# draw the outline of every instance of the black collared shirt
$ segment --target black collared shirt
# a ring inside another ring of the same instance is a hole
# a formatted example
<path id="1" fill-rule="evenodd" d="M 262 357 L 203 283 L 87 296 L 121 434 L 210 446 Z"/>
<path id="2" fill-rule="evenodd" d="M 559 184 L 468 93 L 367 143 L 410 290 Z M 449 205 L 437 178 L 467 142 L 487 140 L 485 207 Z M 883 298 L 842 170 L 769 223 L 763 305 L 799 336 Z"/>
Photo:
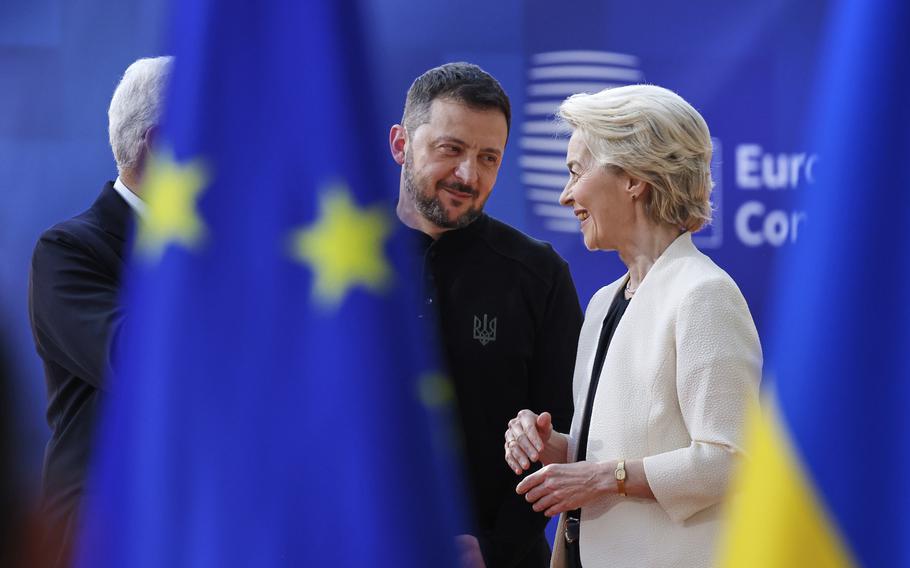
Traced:
<path id="1" fill-rule="evenodd" d="M 455 385 L 464 440 L 468 480 L 472 493 L 482 551 L 488 567 L 548 565 L 549 556 L 542 532 L 549 519 L 537 512 L 514 490 L 520 480 L 504 461 L 503 437 L 508 421 L 524 408 L 552 412 L 554 429 L 568 431 L 573 410 L 571 385 L 578 337 L 583 316 L 566 262 L 546 243 L 534 239 L 484 214 L 467 228 L 445 232 L 436 242 L 423 234 L 426 306 L 438 315 L 448 368 Z"/>

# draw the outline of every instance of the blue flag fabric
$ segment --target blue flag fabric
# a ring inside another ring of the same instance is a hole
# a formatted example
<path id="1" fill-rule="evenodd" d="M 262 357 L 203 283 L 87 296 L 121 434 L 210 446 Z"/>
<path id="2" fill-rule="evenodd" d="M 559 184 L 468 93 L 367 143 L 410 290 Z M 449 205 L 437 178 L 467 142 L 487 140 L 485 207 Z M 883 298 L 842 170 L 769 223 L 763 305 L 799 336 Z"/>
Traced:
<path id="1" fill-rule="evenodd" d="M 906 243 L 910 204 L 910 104 L 910 4 L 894 0 L 848 0 L 834 3 L 819 85 L 813 135 L 819 151 L 818 184 L 806 197 L 807 223 L 799 244 L 785 261 L 777 279 L 778 312 L 769 366 L 775 382 L 771 398 L 777 424 L 756 436 L 756 459 L 744 469 L 743 498 L 732 503 L 734 521 L 725 566 L 910 566 L 910 490 L 907 483 L 910 472 L 910 256 Z"/>
<path id="2" fill-rule="evenodd" d="M 149 167 L 143 189 L 150 211 L 138 230 L 136 249 L 125 292 L 129 315 L 108 407 L 102 422 L 77 562 L 83 567 L 328 566 L 453 566 L 454 540 L 460 517 L 445 415 L 452 389 L 434 370 L 435 348 L 416 317 L 414 267 L 409 263 L 406 239 L 390 207 L 392 192 L 381 183 L 377 162 L 384 154 L 384 140 L 369 141 L 369 85 L 360 61 L 358 14 L 353 2 L 333 0 L 234 2 L 184 0 L 172 3 L 170 32 L 176 59 L 157 156 Z"/>
<path id="3" fill-rule="evenodd" d="M 774 365 L 781 411 L 817 490 L 858 563 L 865 566 L 910 566 L 910 491 L 906 481 L 910 475 L 910 256 L 907 246 L 907 225 L 910 218 L 910 103 L 910 5 L 896 0 L 851 0 L 835 4 L 820 89 L 816 134 L 820 159 L 818 190 L 808 196 L 808 229 L 806 238 L 780 276 L 781 305 Z"/>

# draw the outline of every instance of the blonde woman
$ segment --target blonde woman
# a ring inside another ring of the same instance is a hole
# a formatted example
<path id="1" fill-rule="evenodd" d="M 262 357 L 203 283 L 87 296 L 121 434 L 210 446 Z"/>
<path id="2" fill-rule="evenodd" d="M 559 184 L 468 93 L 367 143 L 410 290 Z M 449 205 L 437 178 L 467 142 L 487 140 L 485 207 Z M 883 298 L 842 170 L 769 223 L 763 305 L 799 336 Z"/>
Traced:
<path id="1" fill-rule="evenodd" d="M 579 342 L 573 384 L 575 412 L 569 434 L 553 431 L 549 414 L 522 410 L 505 432 L 505 459 L 518 475 L 540 460 L 545 467 L 518 483 L 517 489 L 538 511 L 561 516 L 553 556 L 553 567 L 642 566 L 710 567 L 722 500 L 734 460 L 741 451 L 739 444 L 747 405 L 757 401 L 762 359 L 759 339 L 745 300 L 733 280 L 693 245 L 692 234 L 710 220 L 711 162 L 712 147 L 708 127 L 698 112 L 677 94 L 654 85 L 637 85 L 572 96 L 560 106 L 559 116 L 573 129 L 566 158 L 570 177 L 559 203 L 574 210 L 588 250 L 617 251 L 629 272 L 597 292 L 589 303 Z"/>

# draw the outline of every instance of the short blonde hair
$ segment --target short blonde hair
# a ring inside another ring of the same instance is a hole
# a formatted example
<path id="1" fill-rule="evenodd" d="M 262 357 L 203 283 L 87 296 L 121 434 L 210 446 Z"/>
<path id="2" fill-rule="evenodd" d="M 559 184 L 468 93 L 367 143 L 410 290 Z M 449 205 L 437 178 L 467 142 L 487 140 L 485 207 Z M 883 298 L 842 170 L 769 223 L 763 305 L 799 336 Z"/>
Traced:
<path id="1" fill-rule="evenodd" d="M 582 135 L 584 141 L 596 161 L 602 166 L 617 166 L 633 177 L 644 180 L 651 186 L 650 201 L 645 204 L 653 221 L 671 224 L 695 232 L 711 221 L 710 193 L 713 185 L 710 169 L 712 146 L 709 130 L 702 116 L 680 96 L 667 89 L 652 85 L 631 85 L 607 89 L 594 94 L 573 94 L 561 104 L 557 116 Z"/>

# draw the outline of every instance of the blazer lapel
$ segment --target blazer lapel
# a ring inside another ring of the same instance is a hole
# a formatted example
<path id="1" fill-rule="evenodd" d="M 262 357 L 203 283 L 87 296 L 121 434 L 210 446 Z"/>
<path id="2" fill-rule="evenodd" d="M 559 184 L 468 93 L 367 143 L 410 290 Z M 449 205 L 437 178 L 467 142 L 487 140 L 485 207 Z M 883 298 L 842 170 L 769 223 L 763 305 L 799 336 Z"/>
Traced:
<path id="1" fill-rule="evenodd" d="M 672 285 L 675 260 L 698 252 L 691 241 L 691 233 L 685 232 L 672 242 L 654 264 L 636 291 L 615 331 L 601 371 L 599 388 L 610 379 L 604 375 L 612 369 L 628 368 L 628 359 L 637 357 L 636 353 L 649 348 L 647 335 L 654 313 L 664 301 L 667 287 Z M 575 393 L 576 410 L 571 426 L 570 456 L 575 457 L 577 438 L 581 425 L 602 323 L 615 296 L 628 277 L 628 272 L 599 292 L 597 310 L 592 309 L 587 313 L 580 340 L 586 343 L 579 345 L 574 381 L 578 386 Z M 594 407 L 598 407 L 596 397 Z"/>
<path id="2" fill-rule="evenodd" d="M 627 274 L 598 291 L 592 299 L 586 314 L 579 340 L 576 363 L 573 380 L 573 389 L 575 409 L 570 430 L 570 438 L 568 452 L 570 459 L 574 460 L 577 448 L 577 439 L 581 426 L 591 379 L 601 328 L 606 315 L 619 287 L 627 279 Z"/>

